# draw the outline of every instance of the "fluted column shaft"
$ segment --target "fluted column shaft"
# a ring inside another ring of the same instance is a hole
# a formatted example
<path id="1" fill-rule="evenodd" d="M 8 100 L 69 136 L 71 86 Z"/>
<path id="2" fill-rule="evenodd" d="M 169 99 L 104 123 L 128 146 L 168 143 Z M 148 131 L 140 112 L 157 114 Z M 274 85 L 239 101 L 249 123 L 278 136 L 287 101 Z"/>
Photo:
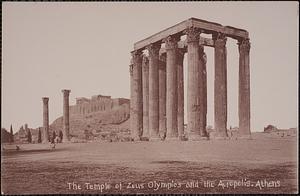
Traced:
<path id="1" fill-rule="evenodd" d="M 226 39 L 227 38 L 222 35 L 218 35 L 218 36 L 215 40 L 215 68 L 214 91 L 214 111 L 216 138 L 223 138 L 227 137 L 227 62 Z"/>
<path id="2" fill-rule="evenodd" d="M 208 136 L 207 129 L 206 131 L 207 123 L 207 70 L 206 65 L 207 61 L 207 57 L 204 51 L 203 52 L 202 57 L 199 58 L 201 58 L 203 67 L 202 71 L 203 77 L 202 75 L 203 83 L 203 105 L 204 103 L 203 109 L 203 113 L 202 111 L 203 117 L 203 132 L 200 134 L 203 136 Z"/>
<path id="3" fill-rule="evenodd" d="M 143 58 L 142 67 L 142 71 L 143 75 L 142 77 L 142 81 L 143 89 L 142 87 L 143 93 L 143 137 L 149 137 L 149 62 L 147 57 L 145 55 Z"/>
<path id="4" fill-rule="evenodd" d="M 202 82 L 203 82 L 201 73 L 203 68 L 202 63 L 200 56 L 201 52 L 200 50 L 199 43 L 200 31 L 193 27 L 186 29 L 188 49 L 188 94 L 187 101 L 188 109 L 187 107 L 188 117 L 188 140 L 195 140 L 206 139 L 205 137 L 201 138 L 201 132 L 203 132 L 203 119 L 201 116 L 203 111 Z"/>
<path id="5" fill-rule="evenodd" d="M 239 135 L 242 136 L 250 136 L 251 132 L 250 127 L 250 64 L 250 60 L 249 56 L 250 50 L 250 43 L 248 39 L 247 40 L 243 40 L 238 43 L 239 47 L 239 55 L 240 53 L 239 60 L 239 113 Z"/>
<path id="6" fill-rule="evenodd" d="M 164 139 L 166 135 L 166 55 L 164 52 L 164 54 L 160 56 L 159 63 L 159 134 L 162 139 Z"/>
<path id="7" fill-rule="evenodd" d="M 43 143 L 45 143 L 49 142 L 49 116 L 48 103 L 49 99 L 48 97 L 44 97 L 42 98 L 43 102 L 43 135 L 44 135 L 43 139 Z"/>
<path id="8" fill-rule="evenodd" d="M 67 142 L 70 141 L 69 132 L 69 96 L 70 90 L 62 90 L 63 94 L 63 142 Z"/>
<path id="9" fill-rule="evenodd" d="M 184 76 L 183 63 L 184 59 L 185 49 L 178 49 L 177 58 L 177 67 L 178 65 L 177 72 L 178 90 L 178 107 L 177 114 L 178 130 L 178 134 L 181 139 L 184 135 Z"/>
<path id="10" fill-rule="evenodd" d="M 147 47 L 149 54 L 149 124 L 150 140 L 160 140 L 159 133 L 159 80 L 159 76 L 158 72 L 159 60 L 159 55 L 160 43 L 154 43 L 156 44 L 151 44 Z"/>
<path id="11" fill-rule="evenodd" d="M 179 39 L 173 36 L 170 36 L 165 39 L 166 57 L 166 111 L 166 124 L 167 130 L 166 139 L 174 139 L 178 138 L 178 129 L 177 114 L 178 96 L 177 92 L 178 88 L 177 83 L 177 71 L 178 67 L 177 60 L 178 46 L 177 41 L 178 43 Z"/>
<path id="12" fill-rule="evenodd" d="M 142 53 L 139 51 L 133 51 L 132 54 L 132 62 L 133 60 L 132 69 L 132 81 L 131 88 L 132 86 L 131 93 L 131 114 L 130 118 L 131 124 L 131 134 L 132 138 L 136 141 L 140 140 L 141 135 L 142 137 L 143 119 L 143 105 L 142 84 Z"/>
<path id="13" fill-rule="evenodd" d="M 204 48 L 201 44 L 201 46 L 199 46 L 199 78 L 200 82 L 199 87 L 200 88 L 199 90 L 200 96 L 199 94 L 200 100 L 200 123 L 200 136 L 203 138 L 208 137 L 208 135 L 206 129 L 206 122 L 207 108 L 206 110 L 207 104 L 207 83 L 206 78 L 207 80 L 206 73 L 206 60 L 204 60 L 205 53 L 204 52 Z"/>

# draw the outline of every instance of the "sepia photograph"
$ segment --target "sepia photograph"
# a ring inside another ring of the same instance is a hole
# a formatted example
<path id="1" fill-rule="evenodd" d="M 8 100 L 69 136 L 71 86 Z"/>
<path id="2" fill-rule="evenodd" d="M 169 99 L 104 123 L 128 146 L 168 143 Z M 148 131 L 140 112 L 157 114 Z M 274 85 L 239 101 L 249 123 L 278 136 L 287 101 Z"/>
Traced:
<path id="1" fill-rule="evenodd" d="M 293 194 L 299 194 L 298 163 L 299 131 L 298 127 L 299 43 L 299 1 L 233 2 L 226 1 L 208 2 L 21 2 L 7 1 L 2 3 L 1 100 L 1 195 L 70 194 Z"/>

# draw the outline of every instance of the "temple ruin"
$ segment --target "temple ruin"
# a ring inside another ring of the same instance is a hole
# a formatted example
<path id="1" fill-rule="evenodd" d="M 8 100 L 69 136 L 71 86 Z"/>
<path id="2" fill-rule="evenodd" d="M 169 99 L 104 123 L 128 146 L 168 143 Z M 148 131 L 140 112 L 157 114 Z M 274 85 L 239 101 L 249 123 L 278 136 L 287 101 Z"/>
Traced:
<path id="1" fill-rule="evenodd" d="M 117 107 L 125 103 L 129 103 L 129 100 L 124 98 L 113 98 L 112 100 L 111 96 L 95 95 L 90 98 L 91 99 L 83 97 L 76 98 L 76 105 L 74 105 L 70 106 L 70 114 L 73 115 L 84 115 L 96 112 L 105 111 L 107 111 Z"/>
<path id="2" fill-rule="evenodd" d="M 184 133 L 184 93 L 183 66 L 184 54 L 187 53 L 188 68 L 187 89 L 187 134 L 188 140 L 197 140 L 208 139 L 209 136 L 206 131 L 207 101 L 206 55 L 204 49 L 205 46 L 214 48 L 215 67 L 214 80 L 214 112 L 215 116 L 214 123 L 215 134 L 214 138 L 219 139 L 225 139 L 228 137 L 227 132 L 227 52 L 226 45 L 227 37 L 237 40 L 239 55 L 239 101 L 238 105 L 239 121 L 239 138 L 249 138 L 250 134 L 250 74 L 249 59 L 250 45 L 248 31 L 207 21 L 191 18 L 135 43 L 130 66 L 130 74 L 131 102 L 130 107 L 131 133 L 134 140 L 140 140 L 143 136 L 147 137 L 151 140 L 159 140 L 163 137 L 168 140 L 177 140 L 182 138 Z M 211 38 L 201 37 L 201 34 L 210 34 Z M 181 36 L 186 36 L 186 40 L 181 40 Z M 143 54 L 146 49 L 149 55 Z"/>

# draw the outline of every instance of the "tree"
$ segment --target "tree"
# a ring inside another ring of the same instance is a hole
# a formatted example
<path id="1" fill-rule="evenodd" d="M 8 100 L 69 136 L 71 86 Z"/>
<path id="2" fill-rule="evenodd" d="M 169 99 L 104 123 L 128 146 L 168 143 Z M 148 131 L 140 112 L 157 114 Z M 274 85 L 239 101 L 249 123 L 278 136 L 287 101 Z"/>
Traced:
<path id="1" fill-rule="evenodd" d="M 32 136 L 30 130 L 28 128 L 27 139 L 28 137 L 28 142 L 31 143 L 32 141 Z"/>
<path id="2" fill-rule="evenodd" d="M 10 127 L 10 142 L 13 143 L 14 142 L 14 138 L 12 124 Z"/>
<path id="3" fill-rule="evenodd" d="M 41 143 L 42 142 L 41 133 L 41 129 L 39 127 L 38 132 L 38 143 Z"/>

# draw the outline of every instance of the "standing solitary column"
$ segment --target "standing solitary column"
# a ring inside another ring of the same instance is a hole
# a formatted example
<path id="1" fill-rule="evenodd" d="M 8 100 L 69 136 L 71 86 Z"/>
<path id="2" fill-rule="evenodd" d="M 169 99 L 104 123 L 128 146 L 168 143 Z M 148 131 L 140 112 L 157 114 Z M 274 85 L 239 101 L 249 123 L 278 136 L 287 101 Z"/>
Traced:
<path id="1" fill-rule="evenodd" d="M 178 103 L 177 84 L 177 72 L 178 66 L 177 62 L 178 44 L 179 38 L 174 36 L 168 36 L 165 41 L 166 55 L 166 75 L 167 73 L 166 82 L 166 90 L 167 88 L 166 95 L 166 116 L 167 132 L 166 139 L 178 139 L 178 129 L 177 114 L 178 106 L 177 108 Z"/>
<path id="2" fill-rule="evenodd" d="M 250 130 L 250 69 L 249 65 L 250 61 L 249 57 L 250 49 L 250 44 L 249 39 L 245 39 L 247 40 L 243 40 L 238 43 L 240 56 L 239 57 L 239 136 L 241 137 L 250 138 L 251 131 Z"/>
<path id="3" fill-rule="evenodd" d="M 215 123 L 216 139 L 224 139 L 228 136 L 227 133 L 227 77 L 226 52 L 226 38 L 223 34 L 218 34 L 215 40 L 215 68 L 214 91 L 214 113 Z"/>
<path id="4" fill-rule="evenodd" d="M 142 52 L 140 51 L 133 51 L 132 54 L 133 63 L 132 70 L 132 76 L 131 105 L 132 110 L 130 118 L 131 124 L 131 133 L 132 137 L 135 141 L 139 141 L 141 136 L 142 136 L 143 120 L 143 109 L 142 82 Z"/>
<path id="5" fill-rule="evenodd" d="M 66 89 L 62 90 L 63 94 L 63 142 L 67 142 L 70 141 L 69 134 L 69 96 L 70 90 L 64 90 Z"/>
<path id="6" fill-rule="evenodd" d="M 201 72 L 201 67 L 202 69 L 199 53 L 200 55 L 199 48 L 199 42 L 200 32 L 196 27 L 191 27 L 186 30 L 187 37 L 188 51 L 188 85 L 187 104 L 188 106 L 187 110 L 188 118 L 188 140 L 194 140 L 207 139 L 206 137 L 202 138 L 200 133 L 201 125 L 203 119 L 201 119 L 201 112 L 203 112 L 203 105 L 202 103 L 203 99 L 201 96 L 201 84 L 202 80 L 200 80 Z"/>
<path id="7" fill-rule="evenodd" d="M 165 53 L 160 55 L 159 64 L 159 134 L 162 139 L 165 139 L 166 135 L 166 55 Z"/>
<path id="8" fill-rule="evenodd" d="M 143 74 L 142 79 L 143 89 L 142 87 L 143 93 L 142 93 L 143 95 L 143 137 L 149 137 L 149 62 L 147 57 L 145 56 L 143 56 L 143 60 L 142 71 Z"/>
<path id="9" fill-rule="evenodd" d="M 48 97 L 44 97 L 42 98 L 43 102 L 43 135 L 44 135 L 43 139 L 43 143 L 45 143 L 49 142 L 49 116 L 48 103 L 49 99 Z"/>
<path id="10" fill-rule="evenodd" d="M 150 137 L 149 139 L 153 141 L 156 140 L 160 140 L 159 133 L 159 85 L 158 87 L 159 82 L 158 80 L 159 78 L 158 73 L 159 59 L 159 55 L 160 43 L 154 43 L 156 44 L 151 44 L 147 47 L 149 54 L 149 127 Z"/>
<path id="11" fill-rule="evenodd" d="M 178 128 L 178 134 L 180 139 L 183 139 L 184 133 L 184 76 L 183 63 L 185 51 L 185 49 L 178 49 L 177 57 L 177 61 L 178 67 L 177 71 L 178 89 L 178 108 L 177 112 L 178 112 L 177 116 Z"/>

